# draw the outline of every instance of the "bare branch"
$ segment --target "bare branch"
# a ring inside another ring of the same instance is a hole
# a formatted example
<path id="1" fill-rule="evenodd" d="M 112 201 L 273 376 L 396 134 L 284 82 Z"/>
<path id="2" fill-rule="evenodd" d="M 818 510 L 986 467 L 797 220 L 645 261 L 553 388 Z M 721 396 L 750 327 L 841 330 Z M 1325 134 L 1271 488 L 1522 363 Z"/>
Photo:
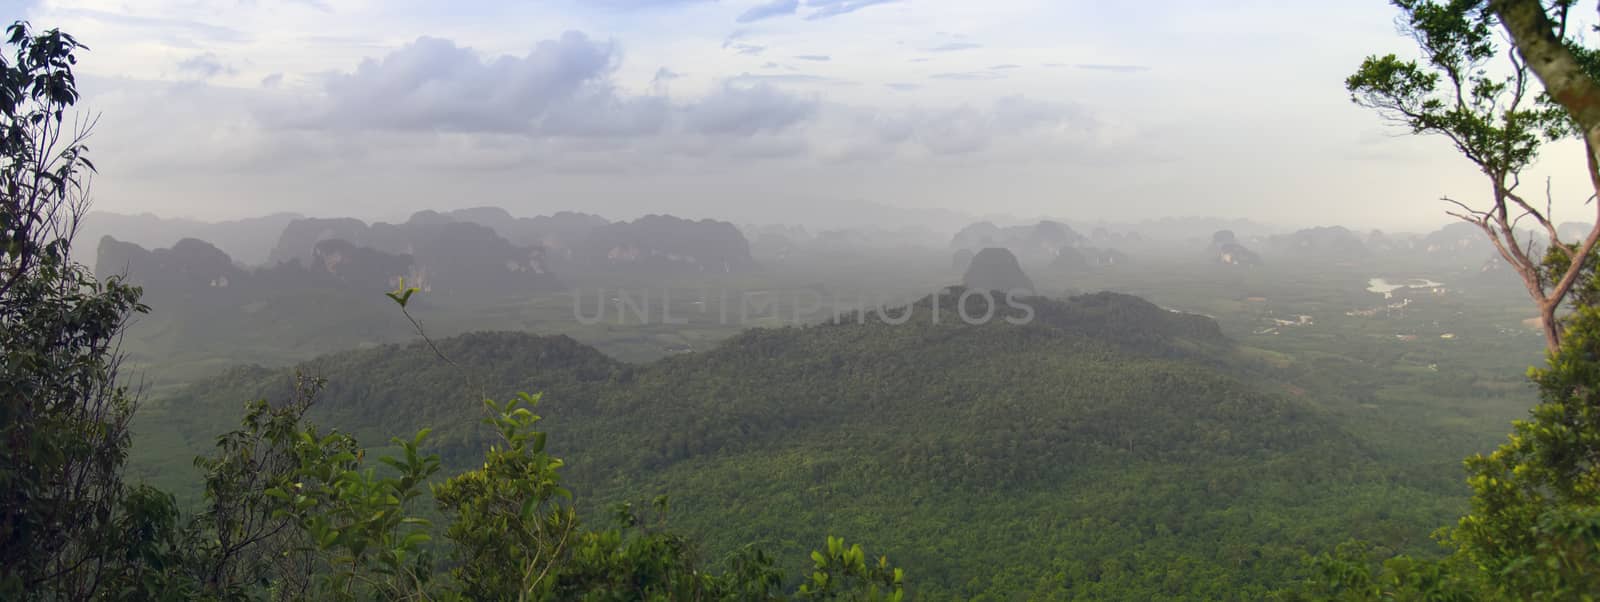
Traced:
<path id="1" fill-rule="evenodd" d="M 1469 206 L 1461 202 L 1455 200 L 1445 195 L 1441 200 L 1461 208 L 1462 212 L 1466 214 L 1447 211 L 1447 214 L 1457 217 L 1465 221 L 1475 223 L 1479 223 L 1487 218 L 1488 214 L 1487 212 L 1475 210 Z"/>

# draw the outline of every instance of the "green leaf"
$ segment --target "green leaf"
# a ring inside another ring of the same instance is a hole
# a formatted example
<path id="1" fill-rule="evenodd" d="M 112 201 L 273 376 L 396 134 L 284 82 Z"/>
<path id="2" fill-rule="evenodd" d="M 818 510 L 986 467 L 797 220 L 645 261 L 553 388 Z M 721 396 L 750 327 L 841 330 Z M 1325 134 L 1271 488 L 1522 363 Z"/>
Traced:
<path id="1" fill-rule="evenodd" d="M 423 533 L 413 533 L 404 538 L 402 545 L 403 548 L 409 549 L 432 540 L 430 535 Z"/>

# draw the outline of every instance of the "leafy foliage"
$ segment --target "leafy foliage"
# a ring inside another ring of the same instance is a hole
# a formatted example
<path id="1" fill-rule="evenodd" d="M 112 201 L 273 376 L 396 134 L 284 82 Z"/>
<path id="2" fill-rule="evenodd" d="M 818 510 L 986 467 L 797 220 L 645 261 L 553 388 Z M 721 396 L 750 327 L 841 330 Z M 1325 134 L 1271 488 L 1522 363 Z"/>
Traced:
<path id="1" fill-rule="evenodd" d="M 434 489 L 441 509 L 460 518 L 447 533 L 456 543 L 457 567 L 453 573 L 464 585 L 467 596 L 484 600 L 496 592 L 517 592 L 521 595 L 552 596 L 558 585 L 546 569 L 554 564 L 550 559 L 567 555 L 577 524 L 577 514 L 570 504 L 572 493 L 560 486 L 557 471 L 562 462 L 545 453 L 545 435 L 532 429 L 539 419 L 530 409 L 538 400 L 525 394 L 502 411 L 491 401 L 485 401 L 494 416 L 488 420 L 497 430 L 504 445 L 489 448 L 482 468 L 451 478 Z"/>
<path id="2" fill-rule="evenodd" d="M 1542 143 L 1571 134 L 1565 110 L 1533 92 L 1528 74 L 1512 54 L 1511 74 L 1500 74 L 1485 68 L 1500 53 L 1495 42 L 1494 20 L 1482 0 L 1394 0 L 1394 4 L 1403 11 L 1402 27 L 1416 42 L 1423 55 L 1421 60 L 1404 60 L 1393 54 L 1369 57 L 1345 83 L 1357 104 L 1370 107 L 1410 128 L 1413 133 L 1444 135 L 1464 155 L 1503 185 L 1514 187 L 1513 176 L 1536 158 Z"/>
<path id="3" fill-rule="evenodd" d="M 138 302 L 140 291 L 115 279 L 102 283 L 68 258 L 73 229 L 85 205 L 83 175 L 93 167 L 83 155 L 82 135 L 64 117 L 78 97 L 71 69 L 82 46 L 69 35 L 53 30 L 35 35 L 24 22 L 6 29 L 11 59 L 0 57 L 0 510 L 0 597 L 11 598 L 27 592 L 75 600 L 113 589 L 122 542 L 130 544 L 125 553 L 136 557 L 147 551 L 139 534 L 160 521 L 142 513 L 158 509 L 169 501 L 148 490 L 125 491 L 119 476 L 129 443 L 128 425 L 135 406 L 133 396 L 117 383 L 116 339 L 129 315 L 146 309 Z"/>
<path id="4" fill-rule="evenodd" d="M 1538 384 L 1542 402 L 1532 410 L 1530 419 L 1516 422 L 1508 441 L 1491 454 L 1472 457 L 1466 462 L 1474 494 L 1472 512 L 1463 518 L 1454 536 L 1464 553 L 1493 575 L 1503 591 L 1523 596 L 1541 596 L 1545 599 L 1574 599 L 1600 590 L 1600 406 L 1593 386 L 1600 378 L 1600 307 L 1583 306 L 1570 318 L 1567 335 L 1560 352 L 1551 356 L 1548 367 L 1530 370 L 1530 377 Z"/>

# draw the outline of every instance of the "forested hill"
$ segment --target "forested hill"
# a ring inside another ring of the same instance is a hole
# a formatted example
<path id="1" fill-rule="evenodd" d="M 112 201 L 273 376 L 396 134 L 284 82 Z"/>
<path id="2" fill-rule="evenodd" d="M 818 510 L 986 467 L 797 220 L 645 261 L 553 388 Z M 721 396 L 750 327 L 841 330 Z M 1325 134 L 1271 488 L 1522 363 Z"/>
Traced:
<path id="1" fill-rule="evenodd" d="M 1116 361 L 1169 356 L 1213 365 L 1227 360 L 1232 344 L 1211 319 L 1168 311 L 1137 297 L 1112 293 L 1085 295 L 1062 301 L 1031 297 L 1013 306 L 1001 299 L 991 317 L 984 296 L 971 296 L 962 319 L 959 287 L 904 307 L 840 315 L 836 321 L 803 327 L 749 330 L 706 352 L 674 356 L 640 365 L 622 363 L 568 337 L 508 332 L 476 332 L 437 341 L 438 349 L 457 366 L 443 360 L 422 341 L 326 355 L 284 370 L 245 365 L 191 385 L 169 399 L 155 400 L 157 408 L 184 408 L 175 418 L 205 433 L 229 426 L 237 409 L 249 399 L 285 399 L 291 394 L 296 373 L 326 379 L 326 388 L 313 416 L 316 421 L 380 442 L 397 433 L 432 427 L 436 445 L 465 446 L 466 457 L 476 457 L 479 441 L 468 433 L 478 417 L 475 401 L 480 393 L 501 400 L 523 391 L 545 393 L 548 418 L 559 424 L 564 416 L 617 417 L 683 403 L 731 405 L 712 413 L 721 417 L 806 411 L 819 401 L 778 404 L 774 396 L 832 391 L 827 413 L 845 421 L 864 408 L 841 404 L 862 394 L 848 383 L 871 376 L 906 377 L 923 383 L 948 380 L 948 375 L 995 363 L 1013 377 L 997 383 L 999 374 L 970 374 L 952 386 L 998 392 L 1047 375 L 1021 373 L 1023 359 L 1045 358 Z M 804 391 L 778 385 L 778 391 L 763 390 L 756 380 L 765 376 L 805 383 Z M 894 398 L 917 410 L 927 405 L 898 394 Z M 729 381 L 737 384 L 738 396 L 727 395 Z M 646 395 L 642 387 L 671 387 Z"/>
<path id="2" fill-rule="evenodd" d="M 1263 392 L 1265 387 L 1231 375 L 1231 344 L 1208 318 L 1169 312 L 1137 298 L 1103 293 L 1060 301 L 1026 298 L 1034 319 L 1020 325 L 1028 310 L 1003 303 L 986 324 L 968 324 L 959 317 L 954 293 L 887 312 L 902 324 L 887 324 L 876 314 L 843 316 L 838 324 L 747 331 L 711 351 L 673 356 L 645 365 L 622 364 L 568 338 L 481 332 L 441 341 L 438 348 L 466 371 L 454 369 L 421 343 L 330 355 L 295 368 L 329 381 L 314 421 L 353 432 L 372 445 L 428 425 L 446 461 L 467 462 L 479 451 L 477 391 L 502 400 L 517 391 L 542 392 L 552 449 L 567 459 L 574 490 L 590 505 L 672 495 L 677 524 L 702 536 L 715 554 L 754 540 L 791 553 L 825 533 L 846 533 L 894 556 L 916 575 L 923 599 L 1005 592 L 1005 598 L 1078 595 L 1109 599 L 1254 599 L 1300 569 L 1300 553 L 1353 537 L 1426 546 L 1426 529 L 1455 508 L 1418 492 L 1396 491 L 1350 438 L 1308 405 Z M 147 438 L 183 438 L 196 448 L 227 427 L 245 399 L 287 395 L 290 371 L 244 368 L 204 381 L 150 407 Z M 966 314 L 987 313 L 975 296 Z"/>

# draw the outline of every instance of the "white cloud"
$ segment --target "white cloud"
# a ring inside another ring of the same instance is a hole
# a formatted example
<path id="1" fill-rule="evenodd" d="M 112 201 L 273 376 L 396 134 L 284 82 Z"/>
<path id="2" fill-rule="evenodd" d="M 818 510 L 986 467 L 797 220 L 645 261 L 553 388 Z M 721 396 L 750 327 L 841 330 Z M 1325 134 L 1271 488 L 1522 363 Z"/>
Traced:
<path id="1" fill-rule="evenodd" d="M 753 6 L 741 13 L 735 20 L 740 23 L 747 23 L 781 16 L 794 14 L 800 5 L 799 0 L 770 0 Z"/>
<path id="2" fill-rule="evenodd" d="M 213 53 L 207 52 L 180 61 L 177 65 L 179 72 L 201 80 L 210 79 L 222 75 L 228 75 L 238 72 L 232 66 L 225 64 Z"/>
<path id="3" fill-rule="evenodd" d="M 297 109 L 284 123 L 292 127 L 503 132 L 526 132 L 552 111 L 560 110 L 563 104 L 600 97 L 603 109 L 614 108 L 607 80 L 618 58 L 612 43 L 595 41 L 580 32 L 568 32 L 557 39 L 540 41 L 527 56 L 505 56 L 483 59 L 474 51 L 447 40 L 423 37 L 379 59 L 367 59 L 351 72 L 330 74 L 324 78 L 322 103 L 304 115 Z"/>
<path id="4" fill-rule="evenodd" d="M 809 20 L 824 19 L 854 12 L 872 6 L 893 3 L 899 0 L 807 0 L 807 7 L 816 9 L 805 17 Z"/>

